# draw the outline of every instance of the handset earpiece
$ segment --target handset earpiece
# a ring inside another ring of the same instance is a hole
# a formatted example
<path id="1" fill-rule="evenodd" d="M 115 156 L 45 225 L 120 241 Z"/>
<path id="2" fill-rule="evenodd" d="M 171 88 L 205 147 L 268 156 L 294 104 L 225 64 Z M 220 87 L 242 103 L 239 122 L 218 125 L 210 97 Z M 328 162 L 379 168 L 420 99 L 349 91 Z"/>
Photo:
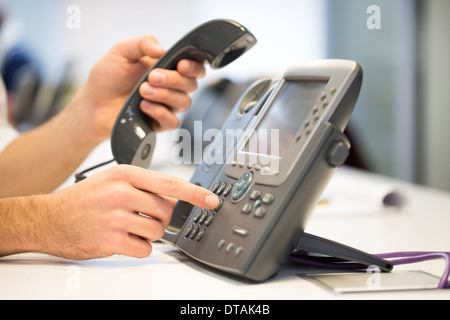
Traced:
<path id="1" fill-rule="evenodd" d="M 116 161 L 120 164 L 130 164 L 145 168 L 149 166 L 156 140 L 156 135 L 149 122 L 149 117 L 141 111 L 140 106 L 142 99 L 139 92 L 139 88 L 143 82 L 147 81 L 149 73 L 156 68 L 175 70 L 179 61 L 183 59 L 188 59 L 200 62 L 208 62 L 213 69 L 218 69 L 227 65 L 239 57 L 256 43 L 255 37 L 244 27 L 238 23 L 230 20 L 222 20 L 218 19 L 207 22 L 199 26 L 186 35 L 167 51 L 152 67 L 135 87 L 122 108 L 113 128 L 111 139 L 112 152 Z"/>

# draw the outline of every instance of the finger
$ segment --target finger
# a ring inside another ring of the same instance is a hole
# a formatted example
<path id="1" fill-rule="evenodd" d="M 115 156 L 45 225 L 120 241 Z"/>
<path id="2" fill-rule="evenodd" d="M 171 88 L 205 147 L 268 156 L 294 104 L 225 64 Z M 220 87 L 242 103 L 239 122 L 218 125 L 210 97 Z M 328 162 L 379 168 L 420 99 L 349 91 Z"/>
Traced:
<path id="1" fill-rule="evenodd" d="M 147 240 L 141 239 L 131 234 L 125 234 L 122 239 L 120 247 L 117 248 L 117 254 L 121 255 L 125 255 L 130 257 L 143 258 L 148 257 L 152 252 L 152 246 Z"/>
<path id="2" fill-rule="evenodd" d="M 152 119 L 151 123 L 154 130 L 158 131 L 158 132 L 177 128 L 178 124 L 179 124 L 179 120 L 166 106 L 156 103 L 145 100 L 141 101 L 141 110 L 145 113 Z"/>
<path id="3" fill-rule="evenodd" d="M 135 214 L 133 218 L 133 223 L 129 225 L 128 232 L 132 234 L 148 241 L 155 241 L 159 240 L 163 237 L 165 230 L 167 226 L 162 224 L 160 221 L 141 215 Z"/>
<path id="4" fill-rule="evenodd" d="M 116 170 L 119 179 L 125 179 L 137 189 L 143 190 L 163 196 L 166 196 L 185 201 L 202 208 L 209 209 L 215 209 L 219 204 L 219 199 L 214 193 L 204 188 L 188 182 L 180 178 L 162 173 L 143 169 L 135 166 L 127 165 L 119 165 Z"/>
<path id="5" fill-rule="evenodd" d="M 141 190 L 133 189 L 134 192 L 130 193 L 128 199 L 129 205 L 128 209 L 134 212 L 138 212 L 153 219 L 162 223 L 166 227 L 170 223 L 174 205 L 169 199 L 150 193 Z"/>
<path id="6" fill-rule="evenodd" d="M 178 71 L 162 69 L 157 68 L 153 70 L 149 73 L 148 79 L 150 84 L 155 87 L 163 87 L 180 91 L 188 93 L 195 91 L 198 87 L 197 82 L 195 77 L 189 77 L 181 75 Z"/>
<path id="7" fill-rule="evenodd" d="M 150 85 L 145 81 L 140 87 L 140 94 L 144 99 L 163 104 L 173 109 L 174 112 L 181 112 L 187 110 L 191 104 L 191 100 L 189 96 L 183 92 L 169 89 L 165 88 L 156 88 Z"/>
<path id="8" fill-rule="evenodd" d="M 146 56 L 153 58 L 158 58 L 164 54 L 164 49 L 158 44 L 157 39 L 150 35 L 147 35 L 123 41 L 114 46 L 112 50 L 113 52 L 122 56 L 132 61 L 136 61 Z"/>
<path id="9" fill-rule="evenodd" d="M 190 183 L 182 179 L 169 175 L 157 173 L 153 176 L 152 186 L 149 186 L 146 180 L 138 179 L 137 184 L 144 184 L 144 186 L 148 186 L 154 192 L 164 196 L 168 196 L 191 203 L 192 204 L 207 209 L 215 209 L 219 204 L 219 199 L 215 194 L 208 190 L 199 186 Z"/>
<path id="10" fill-rule="evenodd" d="M 205 67 L 203 63 L 196 62 L 192 60 L 185 59 L 181 59 L 177 66 L 177 71 L 178 69 L 179 73 L 187 77 L 194 78 L 202 78 L 206 75 Z"/>

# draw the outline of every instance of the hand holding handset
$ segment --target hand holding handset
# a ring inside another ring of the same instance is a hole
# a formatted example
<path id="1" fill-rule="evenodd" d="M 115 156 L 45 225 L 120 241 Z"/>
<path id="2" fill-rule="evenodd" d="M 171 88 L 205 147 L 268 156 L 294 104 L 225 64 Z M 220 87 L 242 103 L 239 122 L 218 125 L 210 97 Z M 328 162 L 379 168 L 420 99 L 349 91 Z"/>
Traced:
<path id="1" fill-rule="evenodd" d="M 148 75 L 154 68 L 159 68 L 175 70 L 179 61 L 183 59 L 188 59 L 200 62 L 208 62 L 213 69 L 218 69 L 225 66 L 233 61 L 253 46 L 256 42 L 254 36 L 244 27 L 236 22 L 229 20 L 212 20 L 197 27 L 181 39 L 158 60 L 135 87 L 120 112 L 113 129 L 111 139 L 111 147 L 115 160 L 120 164 L 130 164 L 145 168 L 149 166 L 156 139 L 156 135 L 149 122 L 149 118 L 139 109 L 142 98 L 139 93 L 139 88 L 142 83 L 148 81 Z"/>
<path id="2" fill-rule="evenodd" d="M 343 164 L 349 154 L 350 144 L 343 132 L 348 122 L 358 97 L 362 81 L 362 69 L 356 62 L 343 60 L 322 60 L 290 67 L 281 79 L 263 79 L 256 82 L 246 91 L 237 103 L 210 146 L 205 149 L 204 161 L 196 170 L 190 182 L 212 190 L 222 201 L 216 210 L 205 210 L 179 201 L 174 210 L 172 220 L 163 238 L 196 260 L 221 270 L 252 280 L 261 281 L 273 275 L 296 246 L 302 250 L 334 255 L 369 265 L 379 265 L 381 270 L 388 271 L 392 268 L 387 262 L 345 246 L 304 233 L 308 220 L 322 193 L 337 167 Z"/>

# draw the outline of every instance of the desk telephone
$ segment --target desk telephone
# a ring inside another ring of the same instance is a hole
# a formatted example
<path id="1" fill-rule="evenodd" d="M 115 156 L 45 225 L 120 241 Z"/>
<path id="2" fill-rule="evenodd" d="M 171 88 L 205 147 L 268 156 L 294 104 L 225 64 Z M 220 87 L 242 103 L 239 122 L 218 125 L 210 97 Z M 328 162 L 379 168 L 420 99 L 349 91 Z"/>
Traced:
<path id="1" fill-rule="evenodd" d="M 292 251 L 318 253 L 379 267 L 383 271 L 390 271 L 393 266 L 389 262 L 358 250 L 304 232 L 310 216 L 330 178 L 336 169 L 345 162 L 350 150 L 349 141 L 343 133 L 358 97 L 362 81 L 362 69 L 356 62 L 344 60 L 322 60 L 291 66 L 280 79 L 262 79 L 255 82 L 246 90 L 233 108 L 212 143 L 205 149 L 204 160 L 197 168 L 190 181 L 213 191 L 220 199 L 220 205 L 214 210 L 206 210 L 181 201 L 175 206 L 172 220 L 163 237 L 163 241 L 169 242 L 194 259 L 220 270 L 254 281 L 263 281 L 274 275 Z M 154 142 L 154 133 L 146 126 L 141 138 L 136 129 L 146 123 L 145 115 L 137 113 L 136 90 L 130 97 L 118 118 L 112 138 L 113 151 L 119 163 L 127 163 L 147 167 L 151 156 L 148 149 Z M 245 28 L 232 22 L 220 20 L 200 26 L 194 34 L 208 34 L 202 38 L 201 46 L 207 47 L 211 44 L 229 53 L 214 53 L 219 57 L 214 59 L 194 51 L 193 58 L 210 60 L 220 68 L 247 50 L 256 41 Z M 221 33 L 231 25 L 232 42 L 216 39 L 217 32 L 210 33 L 208 29 L 212 27 Z M 170 51 L 171 68 L 175 66 L 178 49 Z M 181 40 L 181 47 L 189 46 L 188 36 Z M 190 50 L 182 57 L 190 57 Z"/>
<path id="2" fill-rule="evenodd" d="M 221 270 L 256 281 L 264 280 L 275 274 L 281 264 L 294 249 L 320 253 L 360 262 L 366 265 L 378 265 L 382 271 L 389 271 L 393 268 L 389 262 L 334 242 L 304 233 L 307 222 L 324 189 L 337 167 L 343 164 L 349 153 L 350 145 L 343 131 L 347 124 L 359 94 L 362 80 L 362 70 L 356 62 L 340 60 L 323 60 L 294 66 L 287 70 L 282 79 L 261 79 L 250 86 L 234 107 L 218 135 L 205 151 L 204 161 L 196 170 L 190 181 L 213 191 L 219 196 L 221 203 L 215 210 L 205 210 L 180 201 L 175 208 L 171 224 L 163 237 L 194 259 Z M 272 129 L 275 133 L 275 140 L 266 137 Z M 222 155 L 224 162 L 217 163 L 217 153 Z"/>

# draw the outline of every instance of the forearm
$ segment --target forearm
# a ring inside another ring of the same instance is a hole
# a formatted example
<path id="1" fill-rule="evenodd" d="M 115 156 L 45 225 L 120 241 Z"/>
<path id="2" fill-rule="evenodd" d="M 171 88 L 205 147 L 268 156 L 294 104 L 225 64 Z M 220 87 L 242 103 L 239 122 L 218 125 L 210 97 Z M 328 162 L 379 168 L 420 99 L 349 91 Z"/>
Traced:
<path id="1" fill-rule="evenodd" d="M 19 196 L 51 192 L 66 180 L 100 141 L 93 136 L 90 126 L 89 117 L 85 117 L 86 122 L 82 123 L 83 116 L 76 113 L 83 109 L 76 106 L 84 102 L 76 96 L 68 107 L 48 122 L 40 127 L 24 134 L 10 144 L 0 156 L 0 175 L 2 183 L 0 183 L 0 197 Z"/>
<path id="2" fill-rule="evenodd" d="M 38 251 L 38 246 L 39 234 L 41 227 L 39 226 L 40 222 L 40 217 L 43 209 L 45 208 L 42 196 L 27 197 L 0 199 L 0 256 L 4 256 L 17 253 Z"/>

